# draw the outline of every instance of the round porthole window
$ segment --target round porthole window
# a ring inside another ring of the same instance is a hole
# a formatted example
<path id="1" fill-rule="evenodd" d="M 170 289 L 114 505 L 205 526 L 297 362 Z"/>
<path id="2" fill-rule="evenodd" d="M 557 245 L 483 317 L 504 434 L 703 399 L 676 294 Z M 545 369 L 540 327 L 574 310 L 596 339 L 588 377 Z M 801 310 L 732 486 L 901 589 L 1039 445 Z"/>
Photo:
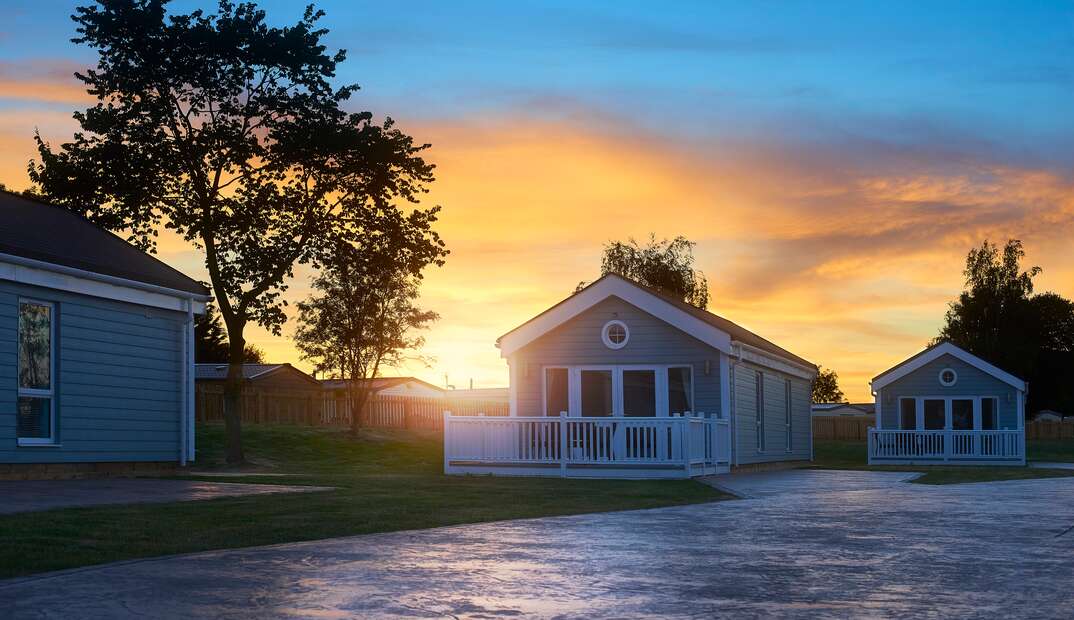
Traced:
<path id="1" fill-rule="evenodd" d="M 611 349 L 620 349 L 627 345 L 629 338 L 629 330 L 624 322 L 616 320 L 608 321 L 603 327 L 602 332 L 602 339 L 605 345 Z"/>
<path id="2" fill-rule="evenodd" d="M 939 380 L 942 385 L 948 387 L 953 386 L 957 381 L 957 374 L 952 368 L 945 368 L 939 372 Z"/>

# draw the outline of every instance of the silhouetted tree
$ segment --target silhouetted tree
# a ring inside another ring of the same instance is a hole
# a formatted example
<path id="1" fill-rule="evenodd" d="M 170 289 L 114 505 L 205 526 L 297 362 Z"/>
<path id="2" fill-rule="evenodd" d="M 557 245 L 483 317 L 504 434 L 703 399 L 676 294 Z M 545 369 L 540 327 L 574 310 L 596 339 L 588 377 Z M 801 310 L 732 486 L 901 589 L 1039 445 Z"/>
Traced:
<path id="1" fill-rule="evenodd" d="M 657 241 L 655 235 L 651 235 L 644 247 L 632 238 L 625 242 L 610 242 L 604 246 L 601 267 L 601 276 L 614 273 L 661 291 L 670 296 L 678 298 L 698 308 L 706 309 L 709 298 L 707 281 L 702 271 L 694 269 L 693 243 L 681 235 L 674 239 Z M 589 283 L 583 282 L 577 286 L 576 291 L 585 287 Z"/>
<path id="2" fill-rule="evenodd" d="M 271 27 L 255 4 L 221 1 L 216 13 L 168 14 L 165 0 L 112 0 L 76 9 L 77 37 L 73 41 L 97 50 L 96 67 L 76 75 L 99 102 L 74 116 L 82 129 L 56 152 L 37 136 L 40 163 L 30 162 L 30 177 L 50 199 L 126 236 L 134 243 L 152 251 L 159 228 L 168 226 L 203 251 L 211 286 L 229 336 L 229 365 L 224 407 L 229 463 L 243 461 L 239 405 L 247 323 L 256 323 L 278 334 L 286 318 L 281 296 L 296 264 L 319 263 L 339 244 L 378 234 L 373 223 L 399 199 L 414 202 L 433 178 L 433 167 L 418 155 L 429 145 L 417 145 L 388 118 L 379 126 L 369 112 L 347 113 L 342 106 L 358 88 L 355 84 L 335 88 L 331 82 L 346 53 L 328 54 L 322 40 L 327 31 L 316 26 L 323 13 L 310 6 L 294 26 Z"/>
<path id="3" fill-rule="evenodd" d="M 965 289 L 947 311 L 944 325 L 934 343 L 948 341 L 1028 381 L 1032 387 L 1028 394 L 1030 412 L 1045 408 L 1074 412 L 1074 303 L 1054 293 L 1033 294 L 1033 278 L 1042 271 L 1037 265 L 1023 272 L 1020 264 L 1025 255 L 1021 241 L 1011 239 L 1002 249 L 986 240 L 980 247 L 971 249 L 966 260 Z"/>
<path id="4" fill-rule="evenodd" d="M 195 361 L 201 363 L 228 363 L 230 348 L 226 332 L 213 304 L 208 303 L 204 314 L 196 317 L 194 329 L 195 349 Z M 243 363 L 265 363 L 264 351 L 254 345 L 247 343 L 244 350 Z"/>
<path id="5" fill-rule="evenodd" d="M 818 373 L 812 384 L 812 402 L 817 403 L 839 403 L 846 402 L 844 394 L 838 386 L 838 375 L 834 370 L 821 368 Z"/>
<path id="6" fill-rule="evenodd" d="M 417 305 L 423 270 L 430 265 L 441 266 L 447 253 L 435 232 L 428 228 L 430 221 L 397 226 L 384 222 L 382 229 L 397 229 L 399 234 L 389 234 L 368 240 L 359 247 L 343 244 L 312 283 L 316 293 L 298 305 L 299 313 L 295 342 L 305 359 L 313 362 L 317 370 L 344 380 L 351 417 L 352 431 L 356 433 L 363 423 L 365 407 L 371 393 L 369 379 L 376 378 L 384 367 L 399 365 L 423 345 L 424 339 L 416 334 L 438 318 L 437 313 L 420 309 Z"/>

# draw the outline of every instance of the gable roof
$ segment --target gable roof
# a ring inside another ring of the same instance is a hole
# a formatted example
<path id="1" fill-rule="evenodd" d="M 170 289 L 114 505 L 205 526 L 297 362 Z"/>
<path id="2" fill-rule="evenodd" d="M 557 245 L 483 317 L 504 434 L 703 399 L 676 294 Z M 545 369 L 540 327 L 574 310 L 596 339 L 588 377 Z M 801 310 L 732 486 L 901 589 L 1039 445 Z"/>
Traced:
<path id="1" fill-rule="evenodd" d="M 317 380 L 288 363 L 272 364 L 263 364 L 249 363 L 242 365 L 243 379 L 248 380 L 264 377 L 280 370 L 288 369 L 303 376 L 310 382 L 320 385 Z M 196 363 L 195 368 L 195 380 L 226 380 L 228 371 L 228 363 Z"/>
<path id="2" fill-rule="evenodd" d="M 801 366 L 817 371 L 817 366 L 723 317 L 693 306 L 650 287 L 634 282 L 616 274 L 607 274 L 589 285 L 497 339 L 496 343 L 505 357 L 578 314 L 611 296 L 618 297 L 723 352 L 733 355 L 732 343 L 739 343 Z"/>
<path id="3" fill-rule="evenodd" d="M 7 191 L 0 191 L 0 253 L 124 279 L 206 297 L 210 293 L 205 286 L 81 216 L 61 207 Z"/>
<path id="4" fill-rule="evenodd" d="M 927 348 L 888 370 L 873 378 L 871 385 L 873 390 L 880 389 L 945 355 L 950 355 L 982 371 L 1019 390 L 1024 392 L 1026 388 L 1025 381 L 1003 370 L 949 342 L 945 341 Z"/>

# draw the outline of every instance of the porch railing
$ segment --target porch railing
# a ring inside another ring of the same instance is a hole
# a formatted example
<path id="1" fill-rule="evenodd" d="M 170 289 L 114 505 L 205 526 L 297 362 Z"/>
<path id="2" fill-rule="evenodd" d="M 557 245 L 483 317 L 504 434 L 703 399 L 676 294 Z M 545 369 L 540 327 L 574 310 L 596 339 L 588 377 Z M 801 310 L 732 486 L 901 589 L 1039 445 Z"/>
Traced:
<path id="1" fill-rule="evenodd" d="M 730 464 L 730 430 L 728 420 L 690 413 L 677 417 L 509 417 L 459 416 L 444 413 L 444 446 L 445 472 L 452 473 L 467 471 L 466 466 L 495 467 L 513 468 L 516 474 L 519 467 L 550 468 L 558 466 L 559 471 L 545 471 L 551 475 L 568 475 L 568 469 L 589 468 L 590 472 L 606 469 L 626 470 L 653 466 L 681 470 L 685 476 L 712 473 L 720 466 Z"/>
<path id="2" fill-rule="evenodd" d="M 1007 461 L 1024 462 L 1024 431 L 1020 430 L 884 430 L 870 429 L 868 443 L 869 462 L 896 461 Z"/>

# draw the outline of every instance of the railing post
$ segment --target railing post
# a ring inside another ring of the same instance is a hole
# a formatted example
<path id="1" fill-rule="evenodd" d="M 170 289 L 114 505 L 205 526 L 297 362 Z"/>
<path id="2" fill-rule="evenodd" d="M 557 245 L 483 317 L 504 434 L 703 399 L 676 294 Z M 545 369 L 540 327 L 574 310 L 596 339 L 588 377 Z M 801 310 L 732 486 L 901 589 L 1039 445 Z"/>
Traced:
<path id="1" fill-rule="evenodd" d="M 942 436 L 944 440 L 944 461 L 946 462 L 950 460 L 951 451 L 951 442 L 953 439 L 953 437 L 951 429 L 945 428 Z"/>
<path id="2" fill-rule="evenodd" d="M 568 448 L 567 433 L 567 417 L 565 412 L 560 412 L 559 421 L 560 451 L 559 457 L 560 467 L 560 473 L 561 477 L 567 477 L 567 452 Z"/>
<path id="3" fill-rule="evenodd" d="M 689 424 L 690 418 L 685 416 L 679 419 L 681 447 L 683 458 L 684 471 L 688 477 L 690 473 L 690 461 Z"/>

